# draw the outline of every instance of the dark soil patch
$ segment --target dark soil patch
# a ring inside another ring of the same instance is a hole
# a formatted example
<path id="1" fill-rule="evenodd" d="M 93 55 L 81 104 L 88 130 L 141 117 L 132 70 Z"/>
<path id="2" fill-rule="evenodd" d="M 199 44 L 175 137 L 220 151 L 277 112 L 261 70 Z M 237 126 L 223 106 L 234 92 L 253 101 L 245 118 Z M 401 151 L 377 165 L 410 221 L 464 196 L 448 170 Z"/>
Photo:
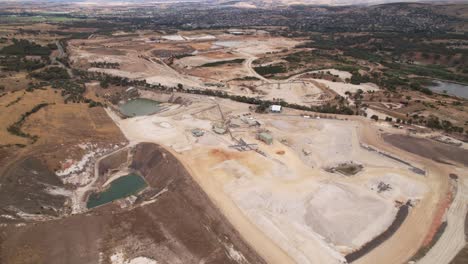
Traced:
<path id="1" fill-rule="evenodd" d="M 351 176 L 356 174 L 362 170 L 363 168 L 363 166 L 359 164 L 351 163 L 343 163 L 339 164 L 335 167 L 327 169 L 327 171 L 332 173 L 337 172 L 338 172 L 346 176 Z"/>
<path id="2" fill-rule="evenodd" d="M 17 209 L 27 213 L 34 214 L 38 213 L 42 214 L 55 216 L 59 214 L 56 210 L 62 210 L 66 199 L 64 196 L 52 195 L 47 192 L 47 187 L 62 186 L 62 184 L 54 172 L 49 170 L 39 159 L 32 157 L 28 157 L 13 164 L 1 177 L 0 194 L 0 211 L 2 214 L 15 215 L 14 211 Z M 4 218 L 0 218 L 0 222 L 4 220 Z"/>
<path id="3" fill-rule="evenodd" d="M 454 146 L 442 143 L 427 139 L 411 137 L 412 136 L 402 135 L 393 134 L 391 135 L 384 135 L 384 140 L 389 143 L 399 148 L 404 150 L 441 163 L 447 163 L 446 160 L 451 160 L 463 164 L 464 166 L 468 166 L 468 150 Z"/>
<path id="4" fill-rule="evenodd" d="M 450 263 L 451 264 L 464 264 L 468 263 L 468 244 L 465 245 L 465 246 L 456 256 Z M 465 241 L 467 241 L 468 243 L 468 212 L 465 218 Z"/>
<path id="5" fill-rule="evenodd" d="M 89 52 L 94 53 L 101 55 L 122 55 L 120 56 L 126 55 L 126 52 L 121 50 L 108 48 L 86 48 L 88 49 L 84 49 Z"/>
<path id="6" fill-rule="evenodd" d="M 128 156 L 128 152 L 125 150 L 121 151 L 120 151 L 101 160 L 99 164 L 99 174 L 100 178 L 104 174 L 112 171 L 118 169 L 120 165 L 125 163 L 127 160 Z"/>
<path id="7" fill-rule="evenodd" d="M 192 53 L 192 52 L 196 50 L 189 46 L 177 46 L 176 48 L 170 49 L 158 49 L 152 50 L 152 55 L 156 57 L 163 58 L 167 58 L 173 56 L 183 56 L 183 55 Z"/>
<path id="8" fill-rule="evenodd" d="M 464 264 L 468 263 L 468 245 L 466 245 L 456 256 L 450 263 L 451 264 Z"/>

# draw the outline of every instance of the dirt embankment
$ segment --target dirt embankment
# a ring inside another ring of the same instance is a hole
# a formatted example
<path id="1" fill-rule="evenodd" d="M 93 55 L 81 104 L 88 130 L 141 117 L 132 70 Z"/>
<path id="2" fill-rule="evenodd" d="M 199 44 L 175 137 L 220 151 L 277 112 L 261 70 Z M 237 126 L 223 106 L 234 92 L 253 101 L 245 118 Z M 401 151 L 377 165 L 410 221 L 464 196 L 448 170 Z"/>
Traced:
<path id="1" fill-rule="evenodd" d="M 141 256 L 156 260 L 159 264 L 189 263 L 265 263 L 241 238 L 237 232 L 193 180 L 180 162 L 170 153 L 158 145 L 143 142 L 135 147 L 131 168 L 140 172 L 146 179 L 152 188 L 168 190 L 159 195 L 155 201 L 127 210 L 120 208 L 116 202 L 99 207 L 85 214 L 76 215 L 63 219 L 20 226 L 11 225 L 0 228 L 0 263 L 46 263 L 50 264 L 77 263 L 111 263 L 111 257 L 118 252 L 123 254 L 127 260 Z"/>
<path id="2" fill-rule="evenodd" d="M 422 138 L 418 138 L 404 135 L 396 134 L 389 135 L 383 135 L 384 140 L 394 146 L 404 150 L 438 162 L 445 163 L 450 163 L 451 160 L 464 165 L 464 166 L 468 166 L 468 150 L 458 147 Z"/>
<path id="3" fill-rule="evenodd" d="M 120 151 L 103 159 L 99 162 L 99 166 L 98 170 L 100 178 L 104 173 L 111 172 L 118 169 L 119 167 L 127 161 L 128 156 L 128 152 L 124 150 L 125 151 Z"/>
<path id="4" fill-rule="evenodd" d="M 51 194 L 49 190 L 52 188 L 63 187 L 62 183 L 53 171 L 49 170 L 44 163 L 37 158 L 30 156 L 13 163 L 4 173 L 0 179 L 0 215 L 1 213 L 0 223 L 5 222 L 17 221 L 24 222 L 19 218 L 17 214 L 38 214 L 50 216 L 56 216 L 60 214 L 59 212 L 63 210 L 66 199 L 64 196 Z"/>
<path id="5" fill-rule="evenodd" d="M 392 223 L 388 228 L 388 229 L 360 248 L 360 249 L 345 256 L 347 262 L 351 263 L 355 261 L 369 252 L 384 242 L 395 233 L 404 221 L 408 215 L 409 211 L 409 205 L 405 204 L 400 207 L 398 211 L 394 221 Z"/>

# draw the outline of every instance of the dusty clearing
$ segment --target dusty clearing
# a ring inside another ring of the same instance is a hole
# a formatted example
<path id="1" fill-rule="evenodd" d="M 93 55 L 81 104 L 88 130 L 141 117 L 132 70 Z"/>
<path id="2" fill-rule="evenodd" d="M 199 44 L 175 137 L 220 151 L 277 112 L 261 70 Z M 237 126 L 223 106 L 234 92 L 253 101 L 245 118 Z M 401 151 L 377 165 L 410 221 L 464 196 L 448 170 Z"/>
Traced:
<path id="1" fill-rule="evenodd" d="M 123 37 L 115 36 L 95 38 L 70 42 L 68 48 L 70 55 L 70 59 L 74 67 L 94 72 L 101 72 L 112 75 L 134 79 L 145 79 L 148 83 L 170 86 L 181 84 L 185 87 L 194 87 L 200 89 L 219 89 L 232 94 L 263 98 L 269 100 L 280 98 L 288 102 L 307 106 L 324 104 L 334 99 L 336 95 L 346 96 L 346 92 L 355 92 L 360 89 L 364 91 L 373 91 L 379 88 L 372 84 L 353 85 L 349 83 L 328 81 L 324 79 L 315 79 L 302 72 L 283 80 L 268 79 L 257 73 L 252 64 L 256 60 L 265 56 L 291 49 L 304 41 L 281 37 L 271 36 L 266 33 L 260 33 L 247 36 L 238 36 L 214 31 L 208 38 L 202 32 L 199 36 L 182 32 L 178 34 L 166 36 L 127 36 Z M 111 69 L 90 67 L 91 62 L 100 62 L 119 63 L 119 68 Z M 345 79 L 349 78 L 350 72 L 328 69 L 327 71 Z"/>
<path id="2" fill-rule="evenodd" d="M 159 114 L 122 120 L 110 112 L 130 142 L 157 142 L 175 151 L 177 157 L 185 164 L 195 179 L 249 244 L 269 263 L 312 263 L 318 260 L 322 263 L 340 263 L 348 253 L 358 249 L 389 228 L 395 218 L 400 205 L 410 201 L 413 206 L 403 223 L 388 240 L 375 245 L 375 249 L 357 262 L 368 263 L 368 255 L 382 263 L 393 263 L 407 260 L 417 251 L 430 227 L 435 205 L 439 200 L 439 192 L 445 193 L 445 180 L 435 171 L 412 158 L 410 163 L 405 163 L 362 147 L 362 128 L 370 125 L 358 119 L 354 121 L 305 119 L 292 110 L 288 115 L 249 115 L 251 119 L 256 120 L 261 124 L 260 128 L 250 127 L 242 121 L 248 111 L 247 105 L 220 99 L 215 101 L 203 96 L 179 95 L 193 102 L 188 106 L 178 106 Z M 210 130 L 213 124 L 224 119 L 236 123 L 229 131 L 234 138 L 257 144 L 262 155 L 253 151 L 240 152 L 228 146 L 237 144 L 228 134 L 219 135 Z M 326 172 L 327 168 L 351 161 L 362 165 L 363 169 L 352 177 Z M 387 262 L 385 254 L 373 254 L 387 247 L 394 247 L 398 236 L 402 242 L 399 253 L 392 251 L 393 259 Z M 256 132 L 260 129 L 268 131 L 274 138 L 273 145 L 267 145 L 256 140 Z M 413 165 L 429 170 L 429 178 L 413 172 Z M 374 143 L 388 153 L 395 152 L 380 140 Z M 192 134 L 193 128 L 205 131 L 203 136 L 195 138 Z M 152 98 L 159 98 L 155 93 Z M 416 232 L 404 231 L 412 229 Z M 221 113 L 216 104 L 220 105 Z"/>

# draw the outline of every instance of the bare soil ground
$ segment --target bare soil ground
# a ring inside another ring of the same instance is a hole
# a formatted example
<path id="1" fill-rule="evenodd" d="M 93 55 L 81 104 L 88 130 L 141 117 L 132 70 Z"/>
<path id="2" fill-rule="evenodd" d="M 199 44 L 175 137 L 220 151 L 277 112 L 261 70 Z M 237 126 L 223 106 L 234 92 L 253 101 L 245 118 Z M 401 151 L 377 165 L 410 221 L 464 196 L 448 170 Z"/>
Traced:
<path id="1" fill-rule="evenodd" d="M 4 92 L 6 92 L 17 91 L 26 89 L 28 84 L 28 83 L 32 81 L 26 78 L 27 74 L 22 72 L 18 73 L 14 73 L 8 72 L 10 73 L 1 73 L 2 77 L 0 77 L 0 85 L 4 86 L 5 90 L 4 91 L 0 91 L 0 94 Z"/>
<path id="2" fill-rule="evenodd" d="M 405 263 L 416 253 L 430 229 L 433 223 L 433 218 L 436 212 L 437 204 L 443 199 L 445 199 L 445 195 L 449 188 L 449 182 L 448 177 L 444 176 L 450 173 L 451 169 L 442 164 L 435 164 L 430 160 L 421 157 L 404 151 L 384 142 L 375 128 L 368 124 L 361 127 L 362 134 L 360 138 L 364 143 L 377 147 L 382 150 L 397 156 L 405 160 L 414 164 L 420 164 L 417 166 L 424 166 L 427 172 L 426 176 L 424 180 L 431 190 L 426 194 L 426 198 L 421 200 L 416 207 L 412 208 L 407 218 L 395 234 L 382 244 L 367 254 L 356 261 L 356 263 L 365 264 L 376 263 L 376 259 L 380 263 Z"/>
<path id="3" fill-rule="evenodd" d="M 62 183 L 58 178 L 53 171 L 49 170 L 45 164 L 37 158 L 33 157 L 27 157 L 16 162 L 10 166 L 2 175 L 1 181 L 0 204 L 2 218 L 0 222 L 7 222 L 20 219 L 22 213 L 58 216 L 64 208 L 66 200 L 64 196 L 49 194 L 48 189 L 52 187 L 63 187 Z M 6 217 L 10 215 L 13 217 Z"/>
<path id="4" fill-rule="evenodd" d="M 246 115 L 261 122 L 260 128 L 244 126 L 230 129 L 233 135 L 250 143 L 257 143 L 262 155 L 254 152 L 238 152 L 228 146 L 235 143 L 228 135 L 217 135 L 211 132 L 211 124 L 220 121 L 221 117 L 215 103 L 219 104 L 226 119 L 240 119 L 248 110 L 248 105 L 221 99 L 212 100 L 203 96 L 188 95 L 192 103 L 169 110 L 157 115 L 121 120 L 114 117 L 130 142 L 157 142 L 177 152 L 177 157 L 190 169 L 192 176 L 256 251 L 270 263 L 314 263 L 338 263 L 343 260 L 345 255 L 356 250 L 389 228 L 394 220 L 398 210 L 397 204 L 409 200 L 416 201 L 415 206 L 410 208 L 404 221 L 371 251 L 357 260 L 361 263 L 375 263 L 376 258 L 381 263 L 399 263 L 408 260 L 419 247 L 430 228 L 435 206 L 439 201 L 439 192 L 445 193 L 445 179 L 439 171 L 428 168 L 428 178 L 412 172 L 409 165 L 365 149 L 360 144 L 362 137 L 377 138 L 377 128 L 359 118 L 350 118 L 354 121 L 302 118 L 299 111 L 285 109 L 283 114 L 258 115 L 251 112 Z M 364 168 L 351 178 L 326 172 L 325 168 L 352 161 L 362 164 Z M 259 129 L 266 130 L 274 137 L 273 145 L 268 145 L 256 141 L 255 136 Z M 372 145 L 400 157 L 402 151 L 388 150 L 389 145 L 379 140 Z M 193 136 L 190 131 L 195 128 L 205 130 L 204 136 L 198 138 Z M 379 182 L 390 184 L 391 190 L 378 191 Z M 359 128 L 372 126 L 372 132 L 362 132 Z M 412 158 L 410 163 L 419 166 L 419 158 Z"/>

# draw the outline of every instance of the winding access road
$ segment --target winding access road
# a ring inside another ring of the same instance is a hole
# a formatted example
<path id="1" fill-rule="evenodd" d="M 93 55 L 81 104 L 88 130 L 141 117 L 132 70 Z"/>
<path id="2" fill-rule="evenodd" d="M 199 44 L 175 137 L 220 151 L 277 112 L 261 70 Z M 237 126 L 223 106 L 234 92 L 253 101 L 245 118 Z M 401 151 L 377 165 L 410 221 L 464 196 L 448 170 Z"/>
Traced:
<path id="1" fill-rule="evenodd" d="M 466 244 L 465 237 L 465 218 L 467 214 L 468 206 L 468 182 L 462 178 L 458 179 L 457 191 L 456 195 L 447 213 L 447 226 L 444 232 L 436 243 L 424 257 L 417 262 L 417 264 L 433 264 L 450 263 L 451 261 L 464 246 Z"/>

